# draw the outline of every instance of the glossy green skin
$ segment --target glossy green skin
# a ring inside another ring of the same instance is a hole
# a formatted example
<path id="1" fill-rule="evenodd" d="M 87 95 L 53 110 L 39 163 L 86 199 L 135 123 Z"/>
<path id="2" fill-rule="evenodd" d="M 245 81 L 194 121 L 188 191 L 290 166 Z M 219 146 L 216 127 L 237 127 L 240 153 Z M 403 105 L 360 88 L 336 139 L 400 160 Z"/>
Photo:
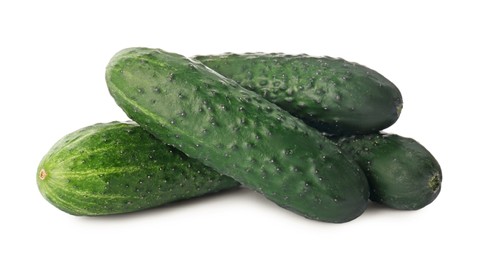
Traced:
<path id="1" fill-rule="evenodd" d="M 423 146 L 414 140 L 396 135 L 390 134 L 375 134 L 371 135 L 340 138 L 337 142 L 343 151 L 351 156 L 357 162 L 366 173 L 371 189 L 371 200 L 375 201 L 390 207 L 398 209 L 413 210 L 422 208 L 434 201 L 441 189 L 442 173 L 439 164 L 430 152 Z"/>
<path id="2" fill-rule="evenodd" d="M 228 54 L 213 56 L 198 56 L 194 58 L 221 74 L 237 82 L 243 87 L 255 92 L 319 130 L 331 134 L 358 134 L 373 133 L 390 126 L 398 119 L 402 106 L 402 97 L 400 92 L 394 84 L 377 72 L 359 64 L 329 57 L 313 57 L 305 55 L 296 56 L 280 54 L 250 53 L 242 55 Z"/>
<path id="3" fill-rule="evenodd" d="M 158 140 L 134 123 L 111 122 L 104 124 L 98 124 L 81 129 L 70 134 L 58 141 L 44 157 L 38 168 L 37 177 L 37 184 L 42 195 L 52 204 L 58 208 L 70 214 L 77 215 L 106 215 L 131 212 L 158 206 L 171 202 L 203 195 L 239 186 L 237 182 L 230 178 L 221 175 L 193 159 L 188 158 L 182 153 Z M 41 180 L 40 175 L 43 169 L 46 173 L 46 177 Z"/>
<path id="4" fill-rule="evenodd" d="M 369 193 L 366 177 L 356 164 L 343 155 L 335 144 L 301 121 L 258 95 L 241 87 L 236 83 L 216 73 L 198 62 L 192 61 L 180 55 L 166 52 L 158 49 L 130 48 L 117 53 L 111 60 L 106 69 L 106 80 L 111 94 L 128 116 L 154 135 L 215 170 L 233 178 L 246 186 L 263 194 L 278 205 L 311 219 L 337 223 L 349 221 L 357 217 L 366 209 Z"/>
<path id="5" fill-rule="evenodd" d="M 221 74 L 238 82 L 244 87 L 254 91 L 321 131 L 331 134 L 361 134 L 375 132 L 391 125 L 398 119 L 402 105 L 402 98 L 398 89 L 388 80 L 376 72 L 358 64 L 328 57 L 315 58 L 304 55 L 295 56 L 279 54 L 250 53 L 245 55 L 229 54 L 214 56 L 196 56 L 195 58 Z M 441 172 L 438 163 L 425 148 L 413 140 L 393 135 L 370 134 L 366 137 L 342 137 L 340 143 L 343 150 L 354 151 L 354 158 L 367 174 L 371 191 L 371 199 L 396 209 L 418 209 L 432 202 L 440 192 Z M 367 152 L 361 151 L 365 147 L 375 147 Z M 380 148 L 376 147 L 379 142 Z"/>

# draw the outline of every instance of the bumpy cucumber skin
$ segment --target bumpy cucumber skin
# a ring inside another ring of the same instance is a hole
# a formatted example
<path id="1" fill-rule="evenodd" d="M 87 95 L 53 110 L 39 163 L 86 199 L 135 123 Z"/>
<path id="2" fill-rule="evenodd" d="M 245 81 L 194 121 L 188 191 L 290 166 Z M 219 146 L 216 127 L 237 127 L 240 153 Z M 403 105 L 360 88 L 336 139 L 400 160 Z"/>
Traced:
<path id="1" fill-rule="evenodd" d="M 337 223 L 346 222 L 358 217 L 366 209 L 369 193 L 366 177 L 356 164 L 342 154 L 336 145 L 298 119 L 254 93 L 241 87 L 236 83 L 216 73 L 203 65 L 176 54 L 166 52 L 158 49 L 138 48 L 130 48 L 119 52 L 111 60 L 106 69 L 106 81 L 111 95 L 128 116 L 154 135 L 215 170 L 231 177 L 248 187 L 263 194 L 269 199 L 279 205 L 307 218 Z"/>
<path id="2" fill-rule="evenodd" d="M 257 53 L 250 53 L 246 54 L 227 54 L 214 56 L 199 56 L 193 57 L 217 72 L 237 82 L 243 87 L 258 93 L 268 100 L 294 115 L 320 131 L 335 135 L 372 133 L 386 128 L 396 122 L 399 117 L 403 103 L 400 91 L 394 84 L 377 72 L 359 64 L 329 57 L 313 57 L 305 55 L 293 55 Z"/>
<path id="3" fill-rule="evenodd" d="M 413 139 L 403 137 L 393 134 L 371 134 L 371 135 L 347 137 L 340 138 L 337 142 L 343 151 L 351 156 L 359 164 L 366 174 L 371 188 L 370 199 L 377 202 L 396 209 L 411 210 L 416 210 L 424 207 L 433 202 L 440 192 L 442 179 L 442 172 L 439 164 L 432 154 L 423 146 Z"/>
<path id="4" fill-rule="evenodd" d="M 442 176 L 439 164 L 425 148 L 414 140 L 394 135 L 371 134 L 389 126 L 398 119 L 402 105 L 402 98 L 398 89 L 389 81 L 380 74 L 361 65 L 329 57 L 312 57 L 304 55 L 297 56 L 278 54 L 250 53 L 245 55 L 229 54 L 214 56 L 199 56 L 193 57 L 223 75 L 236 81 L 244 87 L 257 92 L 267 99 L 303 120 L 320 131 L 324 131 L 330 134 L 370 134 L 361 137 L 348 137 L 328 136 L 333 140 L 340 139 L 340 145 L 343 150 L 353 152 L 353 157 L 367 174 L 371 191 L 371 199 L 396 209 L 419 209 L 431 203 L 439 194 Z"/>
<path id="5" fill-rule="evenodd" d="M 80 129 L 60 139 L 43 158 L 38 168 L 37 177 L 37 183 L 40 191 L 45 198 L 56 207 L 72 215 L 84 216 L 107 215 L 130 212 L 159 206 L 171 202 L 203 195 L 239 186 L 239 183 L 228 177 L 223 176 L 193 159 L 187 157 L 176 149 L 163 143 L 134 123 L 110 122 L 112 123 L 98 124 Z"/>

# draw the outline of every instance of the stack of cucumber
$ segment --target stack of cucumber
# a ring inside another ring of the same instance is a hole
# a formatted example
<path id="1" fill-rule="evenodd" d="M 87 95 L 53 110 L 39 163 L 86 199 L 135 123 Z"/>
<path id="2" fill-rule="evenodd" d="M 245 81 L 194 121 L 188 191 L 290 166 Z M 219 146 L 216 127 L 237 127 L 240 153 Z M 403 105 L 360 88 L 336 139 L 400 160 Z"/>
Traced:
<path id="1" fill-rule="evenodd" d="M 41 194 L 57 208 L 74 215 L 107 215 L 138 211 L 176 201 L 241 186 L 257 191 L 278 205 L 307 218 L 340 224 L 354 219 L 362 214 L 371 200 L 395 209 L 416 210 L 430 204 L 440 193 L 442 174 L 439 164 L 428 150 L 413 139 L 380 132 L 397 121 L 402 107 L 401 93 L 395 85 L 377 72 L 359 64 L 335 58 L 294 55 L 254 53 L 187 57 L 157 49 L 141 48 L 129 48 L 116 53 L 106 68 L 106 81 L 111 95 L 132 121 L 104 123 L 88 126 L 60 139 L 43 158 L 38 168 L 37 181 Z"/>

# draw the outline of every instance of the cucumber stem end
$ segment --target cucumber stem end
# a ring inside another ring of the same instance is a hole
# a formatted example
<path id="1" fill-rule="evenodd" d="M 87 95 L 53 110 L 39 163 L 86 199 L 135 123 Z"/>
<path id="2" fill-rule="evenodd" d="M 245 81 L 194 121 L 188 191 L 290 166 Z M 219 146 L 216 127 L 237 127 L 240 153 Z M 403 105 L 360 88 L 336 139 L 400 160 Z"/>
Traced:
<path id="1" fill-rule="evenodd" d="M 45 170 L 43 169 L 41 169 L 40 173 L 39 171 L 39 176 L 40 180 L 44 180 L 46 178 L 47 174 Z"/>
<path id="2" fill-rule="evenodd" d="M 441 179 L 438 173 L 437 173 L 431 179 L 430 178 L 429 185 L 433 192 L 437 192 L 439 190 L 441 183 Z"/>

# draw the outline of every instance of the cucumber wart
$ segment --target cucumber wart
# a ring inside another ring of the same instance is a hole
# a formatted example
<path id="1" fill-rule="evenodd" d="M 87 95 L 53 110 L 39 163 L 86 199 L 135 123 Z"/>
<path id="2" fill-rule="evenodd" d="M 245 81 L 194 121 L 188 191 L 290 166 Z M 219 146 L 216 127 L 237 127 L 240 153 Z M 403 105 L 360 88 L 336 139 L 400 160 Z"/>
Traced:
<path id="1" fill-rule="evenodd" d="M 230 178 L 219 174 L 195 160 L 187 157 L 178 150 L 163 143 L 134 123 L 111 122 L 104 124 L 98 124 L 78 130 L 60 139 L 45 156 L 38 167 L 37 182 L 41 194 L 52 204 L 58 208 L 70 214 L 77 215 L 106 215 L 131 212 L 162 205 L 171 202 L 194 197 L 240 186 L 237 182 Z"/>
<path id="2" fill-rule="evenodd" d="M 219 172 L 231 177 L 248 187 L 261 193 L 278 205 L 308 218 L 337 223 L 349 221 L 359 216 L 366 208 L 369 195 L 369 189 L 365 175 L 356 164 L 344 155 L 335 144 L 315 130 L 255 93 L 243 88 L 233 81 L 220 75 L 198 62 L 193 61 L 180 55 L 163 51 L 159 49 L 137 48 L 130 48 L 119 52 L 111 60 L 106 69 L 106 81 L 110 92 L 118 105 L 125 111 L 127 115 L 156 137 L 184 152 L 188 156 L 195 158 Z"/>

